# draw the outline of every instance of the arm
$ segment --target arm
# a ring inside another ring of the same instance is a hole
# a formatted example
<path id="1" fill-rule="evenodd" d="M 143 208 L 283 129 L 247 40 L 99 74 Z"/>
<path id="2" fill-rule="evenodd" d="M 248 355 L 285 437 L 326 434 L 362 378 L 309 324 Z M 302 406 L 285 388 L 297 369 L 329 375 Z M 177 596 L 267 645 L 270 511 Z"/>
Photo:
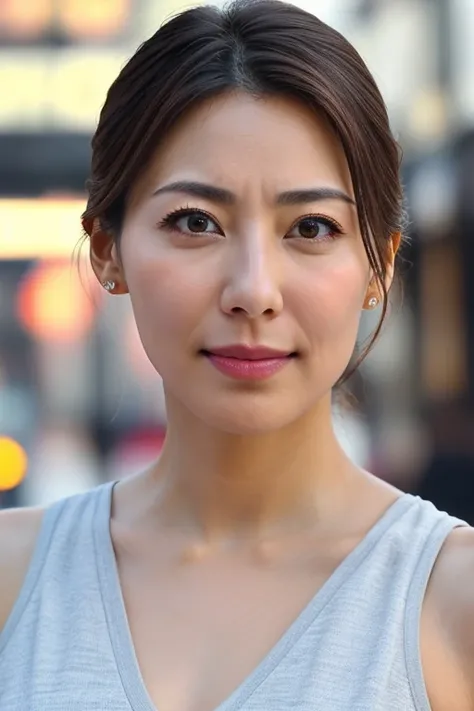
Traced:
<path id="1" fill-rule="evenodd" d="M 6 623 L 20 590 L 30 562 L 41 523 L 44 510 L 33 508 L 4 510 L 0 512 L 0 633 Z"/>
<path id="2" fill-rule="evenodd" d="M 422 657 L 427 688 L 434 711 L 474 711 L 474 528 L 460 528 L 453 531 L 442 550 L 432 575 L 428 588 L 422 617 L 421 636 Z"/>

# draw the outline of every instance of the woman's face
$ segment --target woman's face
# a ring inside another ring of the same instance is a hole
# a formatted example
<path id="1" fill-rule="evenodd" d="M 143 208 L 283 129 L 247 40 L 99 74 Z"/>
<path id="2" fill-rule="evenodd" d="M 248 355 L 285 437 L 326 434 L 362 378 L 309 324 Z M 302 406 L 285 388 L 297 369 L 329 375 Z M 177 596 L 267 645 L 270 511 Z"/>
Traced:
<path id="1" fill-rule="evenodd" d="M 240 92 L 207 102 L 183 118 L 164 142 L 130 199 L 120 242 L 123 277 L 129 290 L 139 332 L 148 357 L 162 377 L 170 407 L 183 407 L 210 425 L 235 433 L 271 431 L 292 423 L 326 398 L 349 362 L 355 343 L 360 316 L 368 295 L 370 270 L 359 230 L 351 180 L 342 147 L 326 122 L 299 104 L 279 98 L 256 99 Z"/>

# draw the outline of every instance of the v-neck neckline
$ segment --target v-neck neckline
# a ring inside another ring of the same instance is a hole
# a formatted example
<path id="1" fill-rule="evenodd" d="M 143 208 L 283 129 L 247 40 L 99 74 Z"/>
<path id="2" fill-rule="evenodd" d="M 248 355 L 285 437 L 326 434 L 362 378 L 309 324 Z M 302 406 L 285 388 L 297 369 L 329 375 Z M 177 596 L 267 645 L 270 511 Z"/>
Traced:
<path id="1" fill-rule="evenodd" d="M 110 528 L 113 489 L 117 481 L 106 485 L 97 500 L 97 508 L 93 518 L 95 551 L 100 589 L 106 621 L 117 667 L 123 687 L 132 711 L 160 711 L 151 700 L 141 673 L 127 616 Z M 213 711 L 239 711 L 245 703 L 291 650 L 320 614 L 337 591 L 353 574 L 391 526 L 410 508 L 418 498 L 410 494 L 403 494 L 393 502 L 352 551 L 344 558 L 331 575 L 318 590 L 282 635 L 248 676 Z"/>

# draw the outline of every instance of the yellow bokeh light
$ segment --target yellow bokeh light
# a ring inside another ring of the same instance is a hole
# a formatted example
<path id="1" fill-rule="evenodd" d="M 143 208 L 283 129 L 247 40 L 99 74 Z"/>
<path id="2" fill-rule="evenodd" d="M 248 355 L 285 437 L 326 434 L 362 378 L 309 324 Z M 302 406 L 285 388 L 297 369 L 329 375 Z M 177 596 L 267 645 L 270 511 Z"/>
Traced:
<path id="1" fill-rule="evenodd" d="M 62 199 L 58 197 L 28 199 L 0 199 L 0 259 L 28 260 L 33 259 L 64 258 L 69 260 L 81 236 L 80 216 L 85 207 L 85 200 L 81 198 Z M 4 87 L 0 67 L 0 86 Z M 0 124 L 2 108 L 0 104 Z"/>
<path id="2" fill-rule="evenodd" d="M 25 476 L 27 471 L 28 459 L 26 452 L 18 442 L 8 437 L 0 437 L 0 491 L 4 491 L 12 489 L 16 487 L 21 483 Z"/>
<path id="3" fill-rule="evenodd" d="M 130 0 L 97 0 L 87 3 L 82 0 L 62 0 L 58 6 L 59 17 L 67 31 L 75 37 L 94 37 L 105 38 L 110 37 L 120 32 L 125 28 L 130 15 L 131 7 Z"/>

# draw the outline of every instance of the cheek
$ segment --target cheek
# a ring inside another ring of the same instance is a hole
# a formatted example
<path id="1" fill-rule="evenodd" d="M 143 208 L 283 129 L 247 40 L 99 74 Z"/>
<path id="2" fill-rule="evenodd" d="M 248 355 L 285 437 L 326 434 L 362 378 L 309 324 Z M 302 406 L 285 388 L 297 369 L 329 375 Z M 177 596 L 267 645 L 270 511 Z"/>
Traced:
<path id="1" fill-rule="evenodd" d="M 155 352 L 165 352 L 172 341 L 189 339 L 206 312 L 209 300 L 209 280 L 205 280 L 202 270 L 186 269 L 182 261 L 155 249 L 151 249 L 144 244 L 129 254 L 124 254 L 125 272 L 137 326 L 144 346 L 150 357 L 155 360 L 156 356 Z"/>
<path id="2" fill-rule="evenodd" d="M 326 263 L 321 263 L 302 283 L 298 294 L 299 312 L 306 332 L 311 340 L 322 345 L 339 340 L 345 343 L 349 340 L 355 341 L 368 283 L 368 269 L 358 258 L 348 257 L 344 259 L 328 259 Z"/>

